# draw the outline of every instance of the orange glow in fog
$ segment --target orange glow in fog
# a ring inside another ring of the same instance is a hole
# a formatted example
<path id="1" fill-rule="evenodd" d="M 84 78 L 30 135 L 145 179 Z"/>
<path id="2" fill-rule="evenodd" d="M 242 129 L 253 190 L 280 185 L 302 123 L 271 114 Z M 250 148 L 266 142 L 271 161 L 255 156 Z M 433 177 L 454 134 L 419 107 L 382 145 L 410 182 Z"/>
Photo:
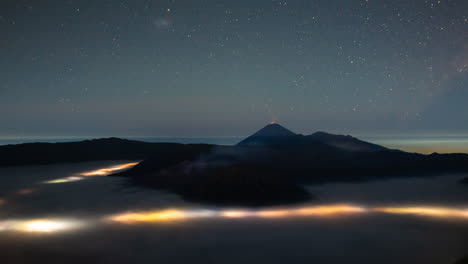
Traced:
<path id="1" fill-rule="evenodd" d="M 158 222 L 174 220 L 183 219 L 184 217 L 184 212 L 180 210 L 174 209 L 169 209 L 167 210 L 144 213 L 126 213 L 114 216 L 109 219 L 116 222 L 124 223 L 141 222 Z"/>
<path id="2" fill-rule="evenodd" d="M 104 176 L 112 174 L 114 172 L 121 170 L 128 169 L 138 164 L 138 162 L 134 163 L 130 163 L 122 164 L 106 168 L 104 168 L 92 171 L 81 173 L 78 175 L 85 176 Z"/>
<path id="3" fill-rule="evenodd" d="M 43 182 L 43 183 L 48 184 L 52 184 L 65 183 L 78 181 L 83 180 L 87 177 L 98 176 L 106 176 L 121 170 L 128 169 L 138 164 L 138 162 L 134 163 L 129 163 L 117 165 L 115 165 L 111 167 L 102 168 L 97 170 L 81 173 L 71 176 L 63 178 L 51 180 Z"/>
<path id="4" fill-rule="evenodd" d="M 374 211 L 379 212 L 391 214 L 411 215 L 424 216 L 444 218 L 468 218 L 468 209 L 444 208 L 446 207 L 383 207 L 381 208 L 375 208 Z"/>
<path id="5" fill-rule="evenodd" d="M 55 233 L 69 231 L 81 228 L 86 226 L 86 222 L 77 220 L 69 219 L 53 219 L 45 218 L 43 219 L 17 220 L 12 220 L 0 221 L 0 232 L 9 232 L 32 233 Z"/>
<path id="6" fill-rule="evenodd" d="M 138 223 L 166 222 L 176 221 L 181 220 L 198 218 L 211 217 L 214 215 L 213 211 L 207 210 L 190 210 L 170 209 L 165 210 L 154 211 L 144 212 L 129 212 L 116 215 L 106 218 L 111 221 L 125 224 Z"/>
<path id="7" fill-rule="evenodd" d="M 130 224 L 134 223 L 167 222 L 185 220 L 197 218 L 222 218 L 231 219 L 254 218 L 276 218 L 299 217 L 308 216 L 325 217 L 329 217 L 348 214 L 357 214 L 367 212 L 367 209 L 360 207 L 348 205 L 331 205 L 327 206 L 317 206 L 300 208 L 286 209 L 256 210 L 207 210 L 193 209 L 189 210 L 177 209 L 172 209 L 155 211 L 139 212 L 128 212 L 110 216 L 105 219 L 115 222 Z"/>

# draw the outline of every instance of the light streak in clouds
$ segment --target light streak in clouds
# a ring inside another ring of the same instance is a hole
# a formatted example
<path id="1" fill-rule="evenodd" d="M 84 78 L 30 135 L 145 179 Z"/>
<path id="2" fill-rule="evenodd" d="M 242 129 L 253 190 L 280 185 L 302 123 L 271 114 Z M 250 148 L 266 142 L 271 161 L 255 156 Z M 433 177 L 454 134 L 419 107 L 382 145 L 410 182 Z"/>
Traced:
<path id="1" fill-rule="evenodd" d="M 423 216 L 432 217 L 442 218 L 461 219 L 468 219 L 468 209 L 463 209 L 440 207 L 384 207 L 380 208 L 375 208 L 374 211 L 379 212 L 390 214 L 409 215 Z"/>
<path id="2" fill-rule="evenodd" d="M 447 207 L 432 207 L 428 206 L 414 207 L 367 207 L 354 205 L 340 204 L 333 204 L 331 205 L 326 205 L 302 207 L 292 208 L 256 210 L 216 210 L 174 209 L 150 211 L 128 212 L 105 217 L 106 221 L 128 224 L 149 223 L 160 223 L 182 221 L 186 221 L 199 218 L 238 219 L 258 218 L 271 219 L 276 219 L 300 217 L 331 218 L 342 217 L 348 215 L 358 215 L 375 213 L 379 213 L 403 215 L 411 215 L 423 217 L 434 217 L 451 219 L 468 220 L 468 209 L 453 208 Z"/>
<path id="3" fill-rule="evenodd" d="M 119 171 L 123 170 L 128 169 L 138 164 L 138 162 L 133 162 L 135 163 L 128 163 L 116 165 L 91 171 L 80 173 L 76 175 L 58 179 L 46 181 L 42 183 L 48 184 L 52 184 L 65 183 L 78 181 L 83 180 L 87 177 L 100 176 L 106 176 Z"/>
<path id="4" fill-rule="evenodd" d="M 200 218 L 223 218 L 232 219 L 255 218 L 280 218 L 312 216 L 319 217 L 330 217 L 344 215 L 365 213 L 369 211 L 363 207 L 348 205 L 324 205 L 322 206 L 316 206 L 299 208 L 287 209 L 253 210 L 189 210 L 173 209 L 156 211 L 138 212 L 128 212 L 111 216 L 106 219 L 108 220 L 120 223 L 131 224 L 138 223 L 165 222 L 186 220 Z"/>
<path id="5" fill-rule="evenodd" d="M 353 205 L 339 204 L 301 207 L 292 208 L 255 210 L 220 210 L 198 209 L 179 209 L 175 208 L 162 210 L 128 212 L 97 218 L 81 219 L 65 218 L 46 218 L 15 220 L 6 220 L 0 221 L 0 232 L 33 233 L 51 234 L 82 229 L 92 225 L 113 223 L 133 225 L 138 224 L 147 224 L 156 223 L 167 224 L 200 219 L 230 219 L 234 221 L 246 219 L 286 219 L 299 218 L 303 219 L 314 218 L 330 219 L 331 218 L 341 218 L 346 216 L 355 215 L 387 214 L 392 215 L 405 215 L 433 219 L 438 219 L 459 220 L 468 221 L 468 209 L 449 207 L 416 206 L 386 207 L 366 207 Z"/>
<path id="6" fill-rule="evenodd" d="M 122 164 L 110 167 L 104 168 L 99 169 L 97 170 L 81 173 L 78 175 L 83 176 L 104 176 L 109 175 L 113 173 L 121 170 L 128 169 L 138 164 L 138 162 L 134 163 L 130 163 Z"/>
<path id="7" fill-rule="evenodd" d="M 203 218 L 216 216 L 216 212 L 208 210 L 190 210 L 170 209 L 165 210 L 144 212 L 131 212 L 115 215 L 108 218 L 108 220 L 115 222 L 128 224 L 135 223 L 141 223 L 164 222 L 182 220 L 186 219 Z"/>
<path id="8" fill-rule="evenodd" d="M 81 228 L 85 226 L 85 222 L 76 220 L 68 219 L 50 219 L 46 218 L 44 219 L 20 220 L 14 220 L 0 221 L 0 232 L 11 231 L 11 232 L 30 233 L 55 233 L 68 231 L 75 230 Z"/>
<path id="9" fill-rule="evenodd" d="M 227 211 L 222 211 L 217 213 L 217 216 L 224 218 L 243 218 L 250 217 L 254 216 L 254 212 L 249 211 L 235 210 L 229 210 Z"/>
<path id="10" fill-rule="evenodd" d="M 348 214 L 354 214 L 365 213 L 369 211 L 365 207 L 349 205 L 333 205 L 329 206 L 323 205 L 325 206 L 308 207 L 296 209 L 295 213 L 300 216 L 330 216 Z"/>
<path id="11" fill-rule="evenodd" d="M 47 184 L 52 184 L 63 183 L 72 182 L 82 180 L 85 178 L 81 177 L 75 176 L 71 176 L 69 177 L 53 180 L 43 182 Z"/>

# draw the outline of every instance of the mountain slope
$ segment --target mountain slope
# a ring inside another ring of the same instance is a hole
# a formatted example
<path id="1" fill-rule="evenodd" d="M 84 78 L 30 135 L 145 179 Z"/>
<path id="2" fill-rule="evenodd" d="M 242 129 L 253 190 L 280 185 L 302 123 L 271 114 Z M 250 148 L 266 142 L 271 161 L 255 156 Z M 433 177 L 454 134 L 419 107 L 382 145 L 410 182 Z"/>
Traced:
<path id="1" fill-rule="evenodd" d="M 274 145 L 278 146 L 297 145 L 306 145 L 310 147 L 317 147 L 317 142 L 335 148 L 347 151 L 362 152 L 391 151 L 390 150 L 382 146 L 357 139 L 351 136 L 337 135 L 324 132 L 317 132 L 307 136 L 294 133 L 278 124 L 270 124 L 238 143 L 237 146 L 270 146 Z"/>
<path id="2" fill-rule="evenodd" d="M 265 145 L 289 140 L 299 135 L 294 133 L 280 125 L 275 123 L 276 124 L 269 124 L 237 144 L 239 146 Z"/>
<path id="3" fill-rule="evenodd" d="M 309 139 L 313 140 L 348 151 L 370 152 L 381 151 L 389 151 L 389 149 L 379 145 L 363 141 L 348 135 L 347 136 L 330 134 L 325 132 L 316 132 L 316 133 L 306 136 Z"/>
<path id="4" fill-rule="evenodd" d="M 106 138 L 104 139 L 99 139 L 76 142 L 58 143 L 32 143 L 13 145 L 0 146 L 0 167 L 5 166 L 16 166 L 38 164 L 45 164 L 105 160 L 142 160 L 149 159 L 154 156 L 158 157 L 163 156 L 167 159 L 173 159 L 178 160 L 201 155 L 212 150 L 213 145 L 201 144 L 153 143 L 115 138 Z"/>

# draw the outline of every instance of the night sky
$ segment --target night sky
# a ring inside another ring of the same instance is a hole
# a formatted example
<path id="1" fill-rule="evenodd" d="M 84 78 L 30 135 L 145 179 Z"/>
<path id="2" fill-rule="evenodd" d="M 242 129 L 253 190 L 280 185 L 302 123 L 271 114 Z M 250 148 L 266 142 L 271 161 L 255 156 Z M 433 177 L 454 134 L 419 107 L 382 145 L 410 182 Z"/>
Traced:
<path id="1" fill-rule="evenodd" d="M 244 136 L 274 120 L 299 133 L 311 133 L 318 130 L 359 135 L 468 134 L 468 0 L 462 0 L 252 0 L 93 1 L 79 0 L 43 1 L 1 0 L 0 8 L 0 136 Z"/>

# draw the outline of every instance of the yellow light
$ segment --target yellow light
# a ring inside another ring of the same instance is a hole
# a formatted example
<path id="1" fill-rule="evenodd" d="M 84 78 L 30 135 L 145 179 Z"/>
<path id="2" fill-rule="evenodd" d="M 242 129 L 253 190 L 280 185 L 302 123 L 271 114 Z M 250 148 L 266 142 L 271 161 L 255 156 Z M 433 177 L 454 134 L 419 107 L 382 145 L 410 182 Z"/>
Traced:
<path id="1" fill-rule="evenodd" d="M 111 221 L 131 224 L 129 223 L 148 222 L 164 222 L 174 220 L 180 220 L 186 218 L 186 213 L 185 215 L 183 211 L 175 209 L 168 209 L 168 210 L 148 212 L 138 212 L 140 213 L 133 212 L 125 213 L 109 217 Z"/>
<path id="2" fill-rule="evenodd" d="M 17 221 L 13 221 L 9 220 L 11 221 L 0 221 L 0 232 L 6 231 L 11 229 L 11 228 L 16 222 Z"/>
<path id="3" fill-rule="evenodd" d="M 367 207 L 343 204 L 326 205 L 303 207 L 274 209 L 256 210 L 197 210 L 171 209 L 155 211 L 141 212 L 128 212 L 111 216 L 104 219 L 115 222 L 128 224 L 158 222 L 167 222 L 185 220 L 189 220 L 197 218 L 225 218 L 232 219 L 255 218 L 277 218 L 304 217 L 338 217 L 346 215 L 354 215 L 375 212 L 379 212 L 393 214 L 410 214 L 426 216 L 433 216 L 451 218 L 463 218 L 468 219 L 468 210 L 452 208 L 432 207 Z"/>
<path id="4" fill-rule="evenodd" d="M 0 221 L 0 231 L 9 231 L 31 233 L 51 233 L 62 232 L 71 230 L 76 229 L 84 225 L 83 223 L 75 220 L 59 219 L 36 219 L 32 220 L 18 220 Z"/>
<path id="5" fill-rule="evenodd" d="M 117 171 L 127 169 L 134 166 L 138 164 L 139 163 L 125 163 L 127 164 L 122 164 L 111 167 L 106 168 L 102 168 L 97 170 L 81 173 L 78 175 L 85 176 L 105 176 Z"/>
<path id="6" fill-rule="evenodd" d="M 464 209 L 449 208 L 441 207 L 384 207 L 380 208 L 375 208 L 373 211 L 386 213 L 391 214 L 404 214 L 413 215 L 426 216 L 444 218 L 468 218 L 468 210 Z"/>
<path id="7" fill-rule="evenodd" d="M 45 181 L 44 183 L 49 184 L 54 184 L 63 183 L 72 182 L 82 180 L 84 179 L 81 177 L 74 176 L 70 176 L 70 177 L 63 178 L 49 181 Z"/>
<path id="8" fill-rule="evenodd" d="M 46 233 L 63 230 L 67 228 L 67 224 L 63 222 L 59 222 L 48 220 L 33 220 L 35 221 L 31 221 L 21 224 L 18 228 L 19 230 L 27 232 L 46 232 Z"/>
<path id="9" fill-rule="evenodd" d="M 113 173 L 117 171 L 127 169 L 134 166 L 138 164 L 139 163 L 125 163 L 127 164 L 123 164 L 106 168 L 103 168 L 96 170 L 88 172 L 81 173 L 77 176 L 73 176 L 52 180 L 43 182 L 43 183 L 48 184 L 52 184 L 65 183 L 79 181 L 85 179 L 82 177 L 101 176 L 105 176 Z"/>
<path id="10" fill-rule="evenodd" d="M 237 210 L 239 211 L 234 210 L 230 210 L 228 211 L 224 211 L 220 212 L 220 217 L 229 218 L 243 218 L 248 217 L 253 215 L 253 212 L 245 211 Z"/>
<path id="11" fill-rule="evenodd" d="M 369 211 L 365 208 L 356 206 L 346 205 L 324 205 L 322 206 L 317 206 L 288 209 L 268 210 L 261 211 L 255 212 L 255 216 L 267 218 L 283 218 L 287 217 L 308 216 L 330 216 L 346 214 L 350 214 L 363 213 Z"/>
<path id="12" fill-rule="evenodd" d="M 267 218 L 284 218 L 293 215 L 293 211 L 289 210 L 265 210 L 267 211 L 262 211 L 256 212 L 256 216 Z"/>
<path id="13" fill-rule="evenodd" d="M 332 205 L 328 206 L 320 206 L 301 208 L 297 210 L 298 215 L 306 216 L 310 216 L 314 215 L 319 216 L 329 216 L 336 215 L 345 214 L 364 213 L 368 211 L 366 208 L 361 207 L 357 206 L 345 205 Z"/>

